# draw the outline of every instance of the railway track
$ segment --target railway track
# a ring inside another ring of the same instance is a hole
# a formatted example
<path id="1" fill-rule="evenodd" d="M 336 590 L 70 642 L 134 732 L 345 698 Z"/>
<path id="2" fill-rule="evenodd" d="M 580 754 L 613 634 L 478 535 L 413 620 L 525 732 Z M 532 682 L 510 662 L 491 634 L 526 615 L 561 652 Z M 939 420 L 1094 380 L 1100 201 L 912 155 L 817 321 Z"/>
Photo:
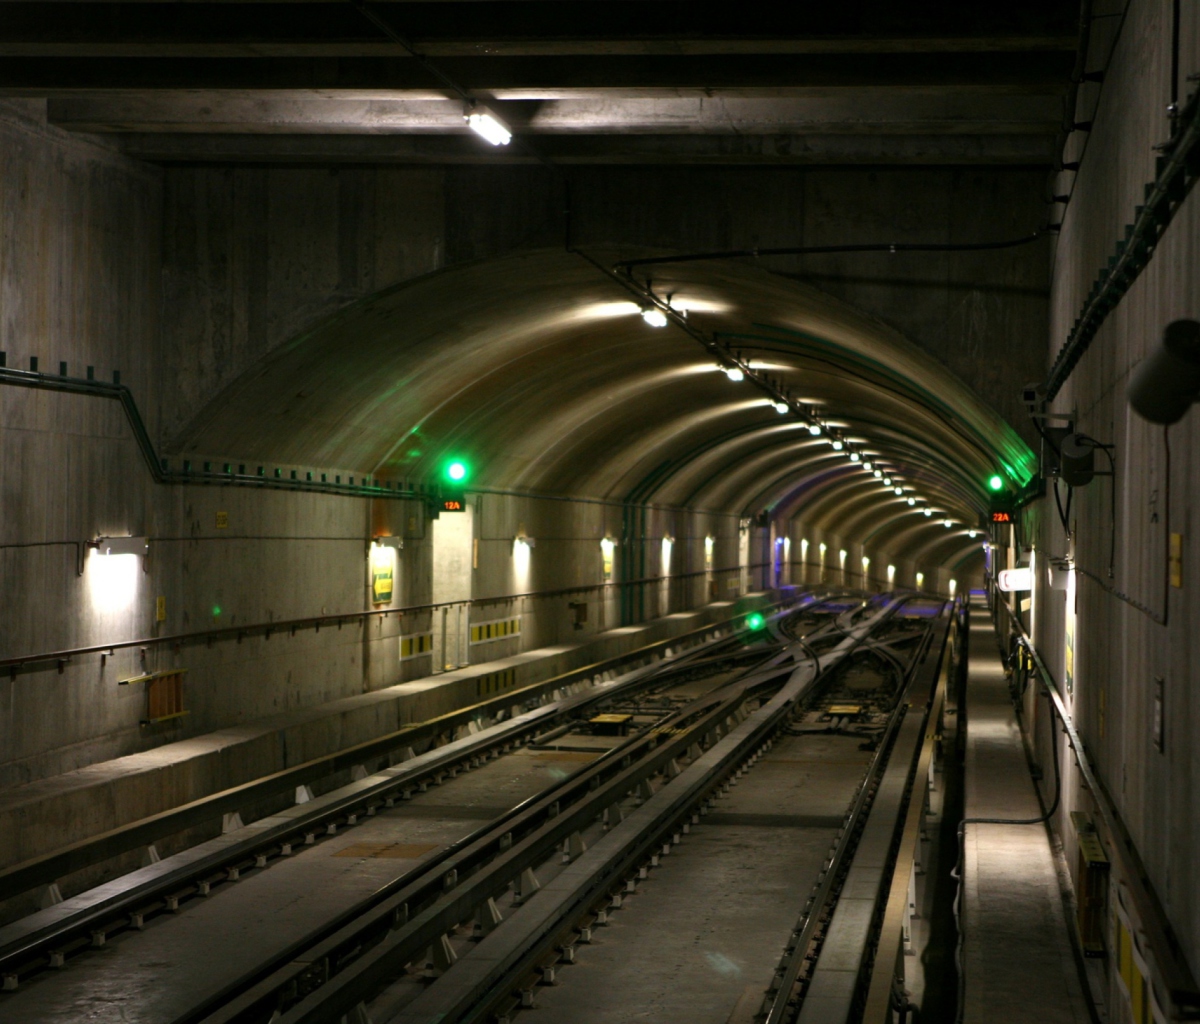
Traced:
<path id="1" fill-rule="evenodd" d="M 0 998 L 0 1017 L 14 1021 L 75 1020 L 86 992 L 88 1019 L 206 1024 L 260 1022 L 502 1020 L 529 1004 L 620 907 L 632 901 L 690 834 L 704 831 L 724 793 L 745 792 L 779 745 L 812 743 L 812 736 L 850 738 L 874 767 L 886 763 L 898 735 L 903 693 L 935 632 L 930 618 L 903 614 L 906 600 L 806 596 L 796 606 L 769 617 L 763 629 L 701 638 L 689 649 L 513 715 L 247 828 L 112 884 L 68 911 L 0 929 L 0 967 L 10 991 Z M 810 980 L 801 973 L 791 982 L 791 1003 Z M 190 948 L 203 962 L 183 965 Z"/>

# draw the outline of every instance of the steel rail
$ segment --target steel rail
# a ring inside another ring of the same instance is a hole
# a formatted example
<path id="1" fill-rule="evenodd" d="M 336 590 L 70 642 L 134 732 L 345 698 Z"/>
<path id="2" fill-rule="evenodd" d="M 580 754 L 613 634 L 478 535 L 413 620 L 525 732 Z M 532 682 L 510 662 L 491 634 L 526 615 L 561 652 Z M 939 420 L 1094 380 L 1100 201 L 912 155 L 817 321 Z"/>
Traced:
<path id="1" fill-rule="evenodd" d="M 483 827 L 451 855 L 430 866 L 423 864 L 340 916 L 335 928 L 325 927 L 299 942 L 231 991 L 212 997 L 205 1005 L 177 1019 L 173 1024 L 226 1024 L 269 1016 L 290 993 L 303 995 L 308 987 L 316 987 L 322 1003 L 340 988 L 342 976 L 336 968 L 349 962 L 348 972 L 381 950 L 387 963 L 406 963 L 458 924 L 473 909 L 502 890 L 527 867 L 536 866 L 574 832 L 589 825 L 599 810 L 611 806 L 733 715 L 745 698 L 787 670 L 784 653 L 771 652 L 762 664 L 675 713 L 653 729 L 632 739 L 529 800 L 514 814 L 508 814 Z"/>
<path id="2" fill-rule="evenodd" d="M 131 918 L 139 909 L 162 901 L 166 893 L 176 894 L 224 871 L 236 878 L 239 868 L 264 866 L 265 859 L 282 856 L 314 834 L 374 814 L 375 808 L 407 794 L 424 780 L 451 772 L 503 745 L 505 749 L 542 731 L 552 721 L 581 714 L 587 707 L 657 683 L 668 682 L 673 674 L 690 669 L 699 658 L 730 643 L 725 635 L 701 643 L 667 663 L 654 664 L 629 673 L 625 679 L 532 711 L 429 751 L 368 778 L 256 822 L 237 833 L 215 839 L 8 926 L 0 930 L 0 971 L 10 988 L 22 972 L 78 938 L 91 936 L 107 922 Z M 335 760 L 343 768 L 363 760 L 362 747 L 378 750 L 378 740 L 337 754 Z M 542 693 L 552 684 L 562 685 L 561 677 L 536 686 Z M 245 808 L 244 787 L 236 787 L 241 806 Z M 454 714 L 478 714 L 479 705 Z M 391 735 L 412 738 L 411 730 Z M 443 720 L 434 720 L 438 728 L 444 728 Z M 509 693 L 503 702 L 510 703 L 514 694 Z"/>
<path id="3" fill-rule="evenodd" d="M 993 601 L 1005 609 L 1012 629 L 1033 660 L 1071 747 L 1084 785 L 1093 794 L 1095 807 L 1107 834 L 1107 845 L 1140 923 L 1145 943 L 1141 950 L 1151 970 L 1171 1002 L 1169 1010 L 1173 1019 L 1200 1019 L 1200 989 L 1134 842 L 1111 795 L 1098 774 L 1087 747 L 1078 732 L 1059 686 L 1019 619 L 1005 601 L 997 599 Z"/>
<path id="4" fill-rule="evenodd" d="M 837 838 L 834 851 L 807 903 L 778 968 L 764 1004 L 764 1024 L 781 1024 L 796 1019 L 803 1006 L 803 997 L 798 997 L 796 990 L 804 972 L 811 974 L 821 962 L 819 950 L 814 962 L 810 959 L 813 942 L 829 926 L 843 886 L 853 865 L 863 831 L 868 823 L 886 833 L 889 823 L 870 819 L 875 807 L 875 798 L 885 774 L 902 774 L 905 789 L 914 777 L 912 760 L 906 765 L 898 743 L 901 723 L 908 727 L 910 714 L 928 715 L 928 686 L 922 686 L 918 677 L 925 668 L 936 630 L 936 619 L 924 625 L 922 643 L 910 653 L 904 680 L 885 739 L 881 742 Z M 868 931 L 863 934 L 864 947 L 859 956 L 859 963 L 867 963 L 872 934 Z M 934 661 L 933 673 L 935 677 L 943 659 L 941 655 Z M 897 821 L 903 818 L 904 804 L 902 800 L 897 809 Z M 877 644 L 863 644 L 862 649 L 877 650 Z M 874 901 L 877 908 L 883 891 L 882 886 Z M 844 1010 L 851 1011 L 848 1000 Z M 898 877 L 893 867 L 892 878 Z"/>
<path id="5" fill-rule="evenodd" d="M 675 825 L 735 772 L 741 760 L 760 752 L 791 714 L 796 704 L 833 667 L 850 655 L 871 629 L 891 615 L 895 605 L 889 603 L 860 625 L 834 650 L 787 671 L 787 679 L 772 697 L 691 762 L 678 776 L 608 833 L 471 951 L 456 962 L 441 980 L 392 1019 L 398 1023 L 438 1020 L 445 1024 L 481 1020 L 490 1014 L 498 1000 L 506 998 L 513 984 L 552 950 L 565 932 L 598 901 L 606 904 L 612 887 L 624 880 Z M 319 992 L 282 1015 L 280 1024 L 311 1024 L 335 1018 L 369 996 L 404 964 L 400 957 L 382 965 L 383 957 L 364 957 L 361 969 L 349 971 L 337 991 Z M 691 736 L 675 737 L 662 756 L 687 749 Z M 581 815 L 580 824 L 590 823 Z"/>
<path id="6" fill-rule="evenodd" d="M 275 797 L 328 776 L 378 758 L 502 710 L 543 697 L 553 691 L 613 669 L 658 656 L 668 648 L 676 647 L 704 634 L 729 628 L 744 616 L 738 615 L 666 640 L 657 641 L 621 655 L 562 673 L 549 679 L 512 690 L 424 722 L 411 724 L 388 734 L 218 792 L 138 820 L 13 865 L 0 872 L 0 899 L 6 899 L 40 885 L 50 884 L 72 872 L 148 845 L 169 835 L 212 822 L 227 813 L 241 812 L 254 802 Z M 688 658 L 728 641 L 723 637 L 694 645 L 687 653 Z"/>
<path id="7" fill-rule="evenodd" d="M 928 785 L 918 798 L 916 789 L 922 779 L 927 778 L 934 762 L 957 644 L 957 637 L 961 621 L 957 609 L 941 656 L 913 776 L 913 789 L 903 821 L 903 828 L 885 900 L 872 970 L 866 986 L 866 995 L 861 1024 L 891 1024 L 893 996 L 897 974 L 903 979 L 903 940 L 904 920 L 908 907 L 911 873 L 918 859 L 924 821 L 928 806 Z"/>

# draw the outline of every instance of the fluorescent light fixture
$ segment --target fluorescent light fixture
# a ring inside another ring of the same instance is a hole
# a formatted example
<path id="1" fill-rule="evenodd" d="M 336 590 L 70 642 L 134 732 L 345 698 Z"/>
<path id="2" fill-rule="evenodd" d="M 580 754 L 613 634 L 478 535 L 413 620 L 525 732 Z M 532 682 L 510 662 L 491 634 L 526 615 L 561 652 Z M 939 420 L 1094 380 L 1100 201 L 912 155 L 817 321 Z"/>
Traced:
<path id="1" fill-rule="evenodd" d="M 888 487 L 892 487 L 892 481 L 890 477 L 884 476 L 883 479 L 883 484 Z"/>
<path id="2" fill-rule="evenodd" d="M 776 412 L 780 414 L 786 414 L 789 410 L 788 406 L 785 402 L 777 401 L 772 403 Z"/>
<path id="3" fill-rule="evenodd" d="M 894 493 L 898 496 L 903 494 L 903 488 L 900 486 L 896 486 L 894 489 Z"/>
<path id="4" fill-rule="evenodd" d="M 641 315 L 645 323 L 653 327 L 665 327 L 668 323 L 668 319 L 664 312 L 656 307 L 651 306 L 641 309 Z"/>
<path id="5" fill-rule="evenodd" d="M 927 517 L 932 517 L 932 510 L 928 507 L 923 510 L 923 514 Z"/>
<path id="6" fill-rule="evenodd" d="M 873 476 L 876 478 L 882 478 L 882 471 L 877 468 L 873 470 Z M 865 465 L 864 463 L 864 468 L 868 468 Z"/>
<path id="7" fill-rule="evenodd" d="M 146 555 L 148 548 L 148 537 L 101 537 L 96 542 L 96 548 L 99 554 L 107 556 L 114 555 Z"/>
<path id="8" fill-rule="evenodd" d="M 915 506 L 916 502 L 915 498 L 910 496 L 907 500 L 908 506 Z"/>
<path id="9" fill-rule="evenodd" d="M 851 461 L 855 462 L 859 462 L 861 457 L 857 452 L 851 452 L 850 457 Z"/>
<path id="10" fill-rule="evenodd" d="M 977 531 L 974 529 L 970 529 L 968 533 L 969 538 L 974 539 L 977 535 Z"/>
<path id="11" fill-rule="evenodd" d="M 832 443 L 833 448 L 837 451 L 841 451 L 844 446 L 842 441 L 838 440 L 834 440 Z"/>
<path id="12" fill-rule="evenodd" d="M 724 371 L 729 380 L 733 382 L 739 382 L 743 381 L 745 376 L 743 370 L 738 367 L 727 367 Z"/>
<path id="13" fill-rule="evenodd" d="M 508 145 L 512 137 L 512 133 L 508 126 L 486 107 L 478 104 L 467 109 L 464 113 L 464 117 L 468 126 L 479 135 L 494 146 Z"/>
<path id="14" fill-rule="evenodd" d="M 952 521 L 949 519 L 945 519 L 943 522 L 944 527 L 949 528 L 952 526 Z"/>
<path id="15" fill-rule="evenodd" d="M 819 436 L 822 431 L 821 427 L 817 424 L 813 424 L 808 427 L 810 435 L 815 436 Z"/>

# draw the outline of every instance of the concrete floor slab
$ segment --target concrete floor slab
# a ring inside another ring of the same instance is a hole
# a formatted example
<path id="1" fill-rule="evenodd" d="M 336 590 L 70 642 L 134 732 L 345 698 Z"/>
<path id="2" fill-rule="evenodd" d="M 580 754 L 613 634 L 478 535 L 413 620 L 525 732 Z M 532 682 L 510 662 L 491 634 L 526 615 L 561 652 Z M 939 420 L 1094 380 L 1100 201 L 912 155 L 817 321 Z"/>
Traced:
<path id="1" fill-rule="evenodd" d="M 528 1019 L 567 1024 L 630 1024 L 637 1021 L 687 1021 L 691 1024 L 749 1024 L 758 1010 L 784 943 L 797 919 L 837 829 L 829 817 L 845 812 L 870 755 L 857 750 L 857 740 L 845 737 L 808 736 L 783 739 L 702 820 L 611 918 L 609 927 L 595 929 L 593 943 L 577 951 L 576 964 L 559 972 L 559 984 L 541 988 Z M 772 816 L 790 818 L 787 824 L 754 822 L 769 811 Z M 816 823 L 802 823 L 805 816 L 815 816 Z"/>
<path id="2" fill-rule="evenodd" d="M 42 973 L 2 999 L 0 1017 L 6 1024 L 165 1024 L 235 981 L 264 956 L 283 949 L 337 913 L 505 810 L 591 760 L 591 755 L 565 752 L 538 752 L 521 749 L 460 776 L 362 822 L 260 872 L 251 872 L 235 884 L 219 886 L 207 900 L 192 901 L 182 913 L 150 919 L 145 931 L 116 934 L 105 948 L 85 953 L 69 961 L 65 971 Z"/>
<path id="3" fill-rule="evenodd" d="M 1055 855 L 1045 825 L 970 824 L 966 827 L 962 911 L 965 990 L 965 1024 L 992 1024 L 997 1021 L 1049 1024 L 1088 1024 L 1091 1019 L 1081 986 L 1059 884 Z M 972 610 L 967 698 L 966 818 L 1038 818 L 1043 812 L 1033 787 L 994 632 L 985 607 Z"/>

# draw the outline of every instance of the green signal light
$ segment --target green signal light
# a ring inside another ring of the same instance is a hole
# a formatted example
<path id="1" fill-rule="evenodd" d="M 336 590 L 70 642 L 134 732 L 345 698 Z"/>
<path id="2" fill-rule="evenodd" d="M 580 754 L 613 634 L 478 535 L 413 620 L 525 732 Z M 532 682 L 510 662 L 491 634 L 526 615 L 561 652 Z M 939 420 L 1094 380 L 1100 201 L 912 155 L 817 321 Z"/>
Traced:
<path id="1" fill-rule="evenodd" d="M 454 482 L 460 482 L 464 481 L 467 475 L 468 471 L 466 464 L 458 459 L 449 463 L 446 468 L 445 473 L 448 479 Z"/>
<path id="2" fill-rule="evenodd" d="M 747 628 L 752 631 L 756 631 L 762 629 L 765 625 L 765 617 L 760 613 L 754 612 L 747 616 L 746 623 Z"/>
<path id="3" fill-rule="evenodd" d="M 1004 479 L 999 475 L 994 475 L 988 480 L 988 485 L 991 490 L 995 492 L 1001 491 L 1004 487 Z"/>

